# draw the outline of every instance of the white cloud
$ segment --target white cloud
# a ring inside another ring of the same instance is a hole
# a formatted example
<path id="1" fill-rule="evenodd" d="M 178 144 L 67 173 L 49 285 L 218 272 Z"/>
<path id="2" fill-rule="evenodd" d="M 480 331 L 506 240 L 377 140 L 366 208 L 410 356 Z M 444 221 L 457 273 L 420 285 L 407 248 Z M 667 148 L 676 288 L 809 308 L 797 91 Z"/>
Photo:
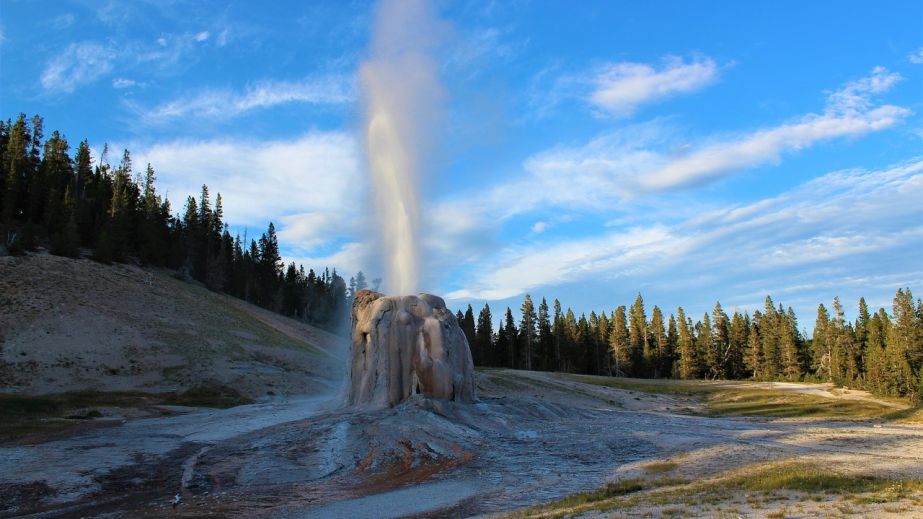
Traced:
<path id="1" fill-rule="evenodd" d="M 923 64 L 923 46 L 921 48 L 914 52 L 908 55 L 908 59 L 911 63 L 916 64 Z"/>
<path id="2" fill-rule="evenodd" d="M 125 78 L 115 78 L 112 82 L 113 88 L 120 89 L 130 88 L 139 84 L 134 80 Z"/>
<path id="3" fill-rule="evenodd" d="M 304 265 L 305 269 L 313 268 L 318 270 L 327 267 L 337 270 L 338 274 L 348 279 L 362 269 L 369 279 L 376 274 L 369 270 L 369 265 L 373 264 L 373 252 L 368 244 L 363 242 L 347 242 L 329 254 L 317 255 L 287 256 L 282 259 L 287 263 L 293 262 L 297 265 Z"/>
<path id="4" fill-rule="evenodd" d="M 242 93 L 228 90 L 207 90 L 188 97 L 173 100 L 155 107 L 143 113 L 146 121 L 153 123 L 164 122 L 178 118 L 191 116 L 202 118 L 229 119 L 255 109 L 266 108 L 287 103 L 332 104 L 343 104 L 352 102 L 354 98 L 352 78 L 332 75 L 318 78 L 310 78 L 299 81 L 263 81 L 249 86 Z"/>
<path id="5" fill-rule="evenodd" d="M 874 96 L 888 90 L 901 78 L 897 75 L 877 66 L 869 76 L 856 80 L 829 94 L 824 112 L 803 115 L 792 122 L 698 145 L 682 140 L 661 122 L 657 121 L 625 127 L 594 139 L 582 146 L 553 148 L 532 156 L 524 162 L 526 177 L 497 187 L 487 196 L 471 203 L 473 211 L 486 211 L 496 217 L 506 217 L 528 211 L 542 204 L 600 210 L 635 196 L 699 185 L 762 164 L 780 160 L 784 154 L 804 149 L 824 141 L 845 137 L 857 137 L 888 128 L 901 122 L 911 113 L 908 109 L 892 105 L 876 105 Z"/>
<path id="6" fill-rule="evenodd" d="M 662 67 L 658 69 L 646 63 L 620 62 L 606 65 L 600 68 L 593 82 L 595 87 L 588 100 L 597 107 L 615 116 L 630 116 L 641 106 L 675 95 L 696 91 L 715 82 L 718 77 L 718 68 L 715 62 L 709 58 L 694 59 L 688 63 L 677 57 L 666 57 Z"/>
<path id="7" fill-rule="evenodd" d="M 852 82 L 829 95 L 826 108 L 823 114 L 809 114 L 794 122 L 744 135 L 738 138 L 708 145 L 684 156 L 667 161 L 661 166 L 645 174 L 639 181 L 642 189 L 655 190 L 669 189 L 703 182 L 725 174 L 779 159 L 782 153 L 803 149 L 822 141 L 846 136 L 855 137 L 890 127 L 900 122 L 911 113 L 908 109 L 892 105 L 874 106 L 872 95 L 887 91 L 902 77 L 898 74 L 889 72 L 882 67 L 875 67 L 871 75 Z"/>
<path id="8" fill-rule="evenodd" d="M 208 40 L 211 34 L 207 31 L 203 31 L 196 33 L 194 36 L 194 40 L 198 42 L 204 42 Z"/>
<path id="9" fill-rule="evenodd" d="M 306 241 L 305 246 L 315 245 L 315 239 L 297 226 L 299 216 L 321 213 L 346 220 L 362 199 L 365 181 L 359 170 L 358 148 L 351 134 L 335 133 L 311 133 L 291 141 L 254 142 L 239 140 L 181 141 L 157 144 L 150 146 L 132 146 L 134 162 L 138 164 L 151 163 L 157 173 L 159 190 L 169 195 L 175 210 L 179 211 L 187 195 L 197 196 L 203 183 L 210 186 L 213 198 L 217 190 L 222 193 L 227 220 L 234 225 L 266 225 L 269 220 L 280 222 L 280 234 L 287 233 L 293 237 L 302 236 Z M 335 219 L 329 219 L 334 230 L 338 227 Z M 290 233 L 288 226 L 296 226 Z"/>
<path id="10" fill-rule="evenodd" d="M 591 279 L 629 278 L 634 286 L 640 286 L 676 268 L 684 269 L 686 279 L 707 278 L 706 272 L 720 272 L 727 280 L 739 275 L 745 278 L 764 279 L 769 275 L 780 288 L 791 283 L 782 278 L 794 276 L 798 269 L 814 269 L 831 276 L 827 266 L 848 265 L 848 257 L 881 257 L 890 251 L 923 247 L 923 229 L 920 225 L 919 193 L 923 191 L 923 159 L 879 171 L 852 170 L 831 173 L 808 182 L 782 195 L 745 205 L 709 211 L 673 224 L 656 223 L 572 240 L 509 246 L 473 266 L 473 278 L 466 281 L 465 288 L 448 294 L 449 299 L 477 299 L 496 300 L 517 296 L 538 288 Z M 869 229 L 878 229 L 878 235 L 869 235 Z"/>
<path id="11" fill-rule="evenodd" d="M 79 85 L 91 83 L 110 72 L 117 54 L 110 47 L 94 42 L 81 42 L 71 44 L 61 53 L 50 60 L 46 65 L 40 79 L 45 91 L 51 93 L 70 93 Z"/>
<path id="12" fill-rule="evenodd" d="M 230 29 L 226 28 L 220 32 L 216 38 L 216 43 L 218 47 L 222 47 L 226 45 L 228 40 L 228 37 Z"/>
<path id="13" fill-rule="evenodd" d="M 543 221 L 537 221 L 532 225 L 531 229 L 533 233 L 538 234 L 543 233 L 548 228 L 548 224 Z"/>

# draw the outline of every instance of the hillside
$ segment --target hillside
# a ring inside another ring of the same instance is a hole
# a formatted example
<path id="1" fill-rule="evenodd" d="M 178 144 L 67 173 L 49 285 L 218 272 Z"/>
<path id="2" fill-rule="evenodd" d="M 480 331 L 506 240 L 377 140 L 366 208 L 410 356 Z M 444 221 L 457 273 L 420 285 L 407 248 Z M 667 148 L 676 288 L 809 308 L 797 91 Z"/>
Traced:
<path id="1" fill-rule="evenodd" d="M 247 398 L 255 398 L 269 394 L 309 394 L 332 391 L 340 382 L 339 358 L 344 354 L 344 344 L 335 335 L 174 277 L 169 270 L 123 265 L 108 266 L 86 259 L 72 259 L 37 253 L 19 257 L 0 257 L 0 393 L 42 394 L 84 390 L 165 392 L 182 391 L 195 387 L 230 386 Z"/>

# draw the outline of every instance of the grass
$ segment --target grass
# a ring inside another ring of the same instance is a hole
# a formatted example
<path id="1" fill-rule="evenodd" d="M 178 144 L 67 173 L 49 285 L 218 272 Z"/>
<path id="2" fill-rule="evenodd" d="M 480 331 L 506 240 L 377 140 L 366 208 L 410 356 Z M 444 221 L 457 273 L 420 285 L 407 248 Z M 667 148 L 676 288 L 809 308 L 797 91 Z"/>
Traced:
<path id="1" fill-rule="evenodd" d="M 568 511 L 575 509 L 588 509 L 587 505 L 592 505 L 596 503 L 609 500 L 615 497 L 624 496 L 646 489 L 642 479 L 630 479 L 609 483 L 599 489 L 573 494 L 557 501 L 545 505 L 529 508 L 513 514 L 508 517 L 561 517 Z"/>
<path id="2" fill-rule="evenodd" d="M 611 387 L 624 390 L 648 393 L 694 396 L 704 395 L 721 389 L 719 383 L 708 381 L 696 381 L 653 379 L 642 379 L 619 377 L 612 377 L 585 375 L 561 374 L 564 378 L 583 383 Z"/>
<path id="3" fill-rule="evenodd" d="M 59 432 L 75 427 L 84 421 L 102 417 L 103 413 L 98 408 L 114 407 L 119 408 L 142 408 L 158 405 L 176 405 L 219 408 L 227 408 L 253 402 L 232 388 L 225 386 L 201 386 L 179 393 L 107 392 L 85 391 L 36 396 L 0 394 L 0 442 L 16 441 L 28 435 Z"/>
<path id="4" fill-rule="evenodd" d="M 884 417 L 894 412 L 893 408 L 870 401 L 827 398 L 819 396 L 800 393 L 768 390 L 727 390 L 717 391 L 709 395 L 706 401 L 706 413 L 715 416 L 744 416 L 786 418 L 802 417 L 863 419 Z"/>
<path id="5" fill-rule="evenodd" d="M 923 422 L 923 411 L 919 407 L 911 410 L 895 412 L 894 408 L 873 401 L 832 398 L 789 391 L 785 391 L 755 386 L 748 389 L 746 382 L 734 382 L 733 388 L 723 381 L 639 379 L 565 374 L 563 377 L 579 382 L 631 391 L 689 397 L 701 404 L 701 409 L 689 411 L 710 416 L 731 416 L 789 418 L 866 419 L 881 418 L 896 419 L 918 423 Z"/>
<path id="6" fill-rule="evenodd" d="M 764 493 L 781 490 L 793 491 L 814 494 L 822 493 L 831 494 L 855 494 L 881 491 L 891 485 L 891 480 L 868 475 L 856 475 L 836 473 L 825 467 L 810 463 L 786 462 L 760 466 L 735 476 L 724 479 L 721 483 L 727 490 L 742 489 Z"/>
<path id="7" fill-rule="evenodd" d="M 647 463 L 641 467 L 644 472 L 648 474 L 661 474 L 672 471 L 678 466 L 677 463 L 670 461 L 654 461 L 656 462 Z"/>
<path id="8" fill-rule="evenodd" d="M 656 507 L 663 507 L 663 511 L 685 510 L 693 515 L 700 515 L 706 511 L 732 510 L 745 502 L 753 509 L 781 506 L 779 510 L 768 510 L 766 516 L 787 516 L 788 506 L 823 500 L 820 496 L 838 496 L 837 506 L 848 508 L 882 504 L 891 504 L 908 498 L 913 499 L 923 494 L 923 480 L 896 480 L 865 474 L 851 474 L 841 473 L 816 463 L 792 461 L 755 464 L 741 469 L 729 471 L 713 478 L 693 482 L 675 479 L 635 479 L 612 483 L 594 491 L 578 493 L 548 504 L 519 511 L 509 517 L 558 517 L 574 515 L 589 511 L 605 512 L 617 509 L 629 516 L 651 513 Z"/>
<path id="9" fill-rule="evenodd" d="M 891 419 L 898 422 L 923 424 L 923 406 L 919 405 L 918 406 L 911 408 L 894 412 L 888 415 L 887 418 Z"/>

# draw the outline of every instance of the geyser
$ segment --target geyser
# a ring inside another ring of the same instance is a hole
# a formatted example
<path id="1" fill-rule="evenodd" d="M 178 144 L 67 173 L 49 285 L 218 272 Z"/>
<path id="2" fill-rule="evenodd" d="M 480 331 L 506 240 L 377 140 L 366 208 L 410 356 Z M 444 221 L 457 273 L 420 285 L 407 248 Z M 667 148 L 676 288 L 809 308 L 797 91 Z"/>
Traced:
<path id="1" fill-rule="evenodd" d="M 367 405 L 375 407 L 394 406 L 416 393 L 435 399 L 473 402 L 476 398 L 473 361 L 466 338 L 455 317 L 441 298 L 430 294 L 421 294 L 417 296 L 388 296 L 368 290 L 360 290 L 354 300 L 351 317 L 352 333 L 347 378 L 346 405 Z"/>
<path id="2" fill-rule="evenodd" d="M 369 59 L 362 63 L 359 76 L 364 108 L 364 138 L 371 180 L 370 185 L 375 205 L 378 244 L 386 259 L 386 285 L 390 292 L 405 294 L 415 293 L 420 269 L 419 216 L 420 169 L 431 147 L 442 89 L 438 82 L 436 62 L 431 55 L 437 44 L 439 23 L 431 13 L 429 4 L 421 0 L 384 0 L 377 11 Z"/>

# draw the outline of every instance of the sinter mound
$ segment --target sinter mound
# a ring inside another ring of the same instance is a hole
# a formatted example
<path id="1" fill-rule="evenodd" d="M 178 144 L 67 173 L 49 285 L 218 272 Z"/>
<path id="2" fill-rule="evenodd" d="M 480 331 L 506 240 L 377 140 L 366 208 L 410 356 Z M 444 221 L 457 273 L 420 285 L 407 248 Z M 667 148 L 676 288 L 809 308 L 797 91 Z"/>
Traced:
<path id="1" fill-rule="evenodd" d="M 352 334 L 347 375 L 346 405 L 394 406 L 416 393 L 438 399 L 471 402 L 476 400 L 473 362 L 467 340 L 454 315 L 448 310 L 440 297 L 428 294 L 416 296 L 388 296 L 368 290 L 362 290 L 355 297 L 351 313 Z"/>

